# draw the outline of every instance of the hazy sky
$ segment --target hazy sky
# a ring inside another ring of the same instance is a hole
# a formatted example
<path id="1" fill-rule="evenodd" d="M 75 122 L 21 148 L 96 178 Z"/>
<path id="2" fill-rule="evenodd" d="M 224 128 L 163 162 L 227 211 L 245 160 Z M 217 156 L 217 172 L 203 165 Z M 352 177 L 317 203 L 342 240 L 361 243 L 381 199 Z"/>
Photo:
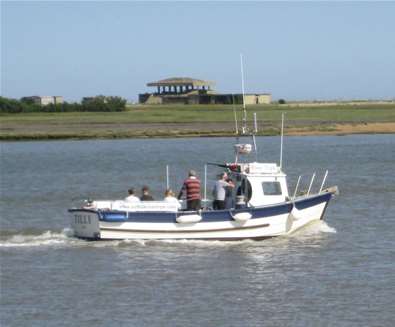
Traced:
<path id="1" fill-rule="evenodd" d="M 241 92 L 240 65 L 239 54 L 243 52 L 246 92 L 270 92 L 275 99 L 386 99 L 395 98 L 395 2 L 387 2 L 207 2 L 1 2 L 1 96 L 17 98 L 28 95 L 63 95 L 65 99 L 71 101 L 98 94 L 119 95 L 130 100 L 137 100 L 137 94 L 151 90 L 145 83 L 169 77 L 189 77 L 215 81 L 218 92 Z"/>

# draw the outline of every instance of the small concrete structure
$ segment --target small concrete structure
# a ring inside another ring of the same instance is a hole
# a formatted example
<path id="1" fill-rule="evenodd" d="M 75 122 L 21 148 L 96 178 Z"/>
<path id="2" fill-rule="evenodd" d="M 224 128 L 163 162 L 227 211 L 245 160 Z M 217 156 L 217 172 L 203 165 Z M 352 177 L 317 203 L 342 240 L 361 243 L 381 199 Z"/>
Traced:
<path id="1" fill-rule="evenodd" d="M 60 104 L 64 103 L 64 100 L 62 96 L 28 96 L 30 97 L 25 97 L 21 98 L 22 101 L 31 102 L 39 105 L 44 106 L 51 104 L 57 105 L 55 104 Z"/>
<path id="2" fill-rule="evenodd" d="M 148 83 L 147 86 L 157 88 L 157 92 L 153 93 L 139 94 L 139 103 L 150 104 L 186 104 L 195 103 L 195 100 L 190 100 L 195 96 L 211 94 L 215 94 L 212 90 L 214 83 L 210 81 L 206 81 L 187 77 L 174 77 L 166 79 Z"/>
<path id="3" fill-rule="evenodd" d="M 196 90 L 206 91 L 210 91 L 214 83 L 213 82 L 196 79 L 185 77 L 173 77 L 175 78 L 170 78 L 154 82 L 147 83 L 147 86 L 152 87 L 157 87 L 157 94 L 184 94 L 192 92 Z"/>
<path id="4" fill-rule="evenodd" d="M 139 94 L 139 103 L 144 104 L 219 104 L 243 104 L 243 96 L 241 94 L 218 94 L 213 90 L 214 82 L 184 77 L 175 77 L 148 83 L 147 86 L 157 88 L 157 92 L 153 93 L 149 93 Z M 271 94 L 244 94 L 244 100 L 246 104 L 271 104 Z"/>

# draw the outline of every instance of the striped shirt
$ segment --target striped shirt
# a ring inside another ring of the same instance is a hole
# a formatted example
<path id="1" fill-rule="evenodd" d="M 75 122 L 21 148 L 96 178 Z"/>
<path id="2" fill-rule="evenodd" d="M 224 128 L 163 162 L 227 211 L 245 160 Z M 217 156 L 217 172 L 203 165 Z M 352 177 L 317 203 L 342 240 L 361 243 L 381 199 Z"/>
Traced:
<path id="1" fill-rule="evenodd" d="M 193 200 L 197 200 L 201 199 L 200 190 L 200 180 L 193 176 L 189 177 L 184 182 L 180 192 L 178 198 L 181 198 L 184 192 L 186 193 L 186 197 L 187 201 Z"/>

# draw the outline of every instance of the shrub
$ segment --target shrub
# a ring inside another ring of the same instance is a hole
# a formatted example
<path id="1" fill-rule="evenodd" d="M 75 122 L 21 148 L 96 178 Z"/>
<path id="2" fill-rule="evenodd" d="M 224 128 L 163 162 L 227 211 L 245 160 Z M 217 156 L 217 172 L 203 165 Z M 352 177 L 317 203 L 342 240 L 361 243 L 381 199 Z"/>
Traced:
<path id="1" fill-rule="evenodd" d="M 61 104 L 50 104 L 43 106 L 36 104 L 32 101 L 24 99 L 18 100 L 0 97 L 0 113 L 21 113 L 44 112 L 63 112 L 100 111 L 114 112 L 115 111 L 126 111 L 126 100 L 120 97 L 114 96 L 110 96 L 106 97 L 101 95 L 93 98 L 84 98 L 82 103 L 71 103 L 65 102 Z"/>

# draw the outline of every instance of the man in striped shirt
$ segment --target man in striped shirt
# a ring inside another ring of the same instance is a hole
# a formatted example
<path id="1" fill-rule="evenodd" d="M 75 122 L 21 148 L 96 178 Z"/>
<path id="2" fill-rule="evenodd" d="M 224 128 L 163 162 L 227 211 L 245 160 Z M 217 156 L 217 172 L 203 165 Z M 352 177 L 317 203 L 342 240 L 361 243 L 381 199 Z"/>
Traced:
<path id="1" fill-rule="evenodd" d="M 194 170 L 190 170 L 188 175 L 190 176 L 186 179 L 185 179 L 182 187 L 179 193 L 178 198 L 180 200 L 184 193 L 186 194 L 187 206 L 187 210 L 200 210 L 201 208 L 200 180 L 196 177 L 196 173 Z"/>

